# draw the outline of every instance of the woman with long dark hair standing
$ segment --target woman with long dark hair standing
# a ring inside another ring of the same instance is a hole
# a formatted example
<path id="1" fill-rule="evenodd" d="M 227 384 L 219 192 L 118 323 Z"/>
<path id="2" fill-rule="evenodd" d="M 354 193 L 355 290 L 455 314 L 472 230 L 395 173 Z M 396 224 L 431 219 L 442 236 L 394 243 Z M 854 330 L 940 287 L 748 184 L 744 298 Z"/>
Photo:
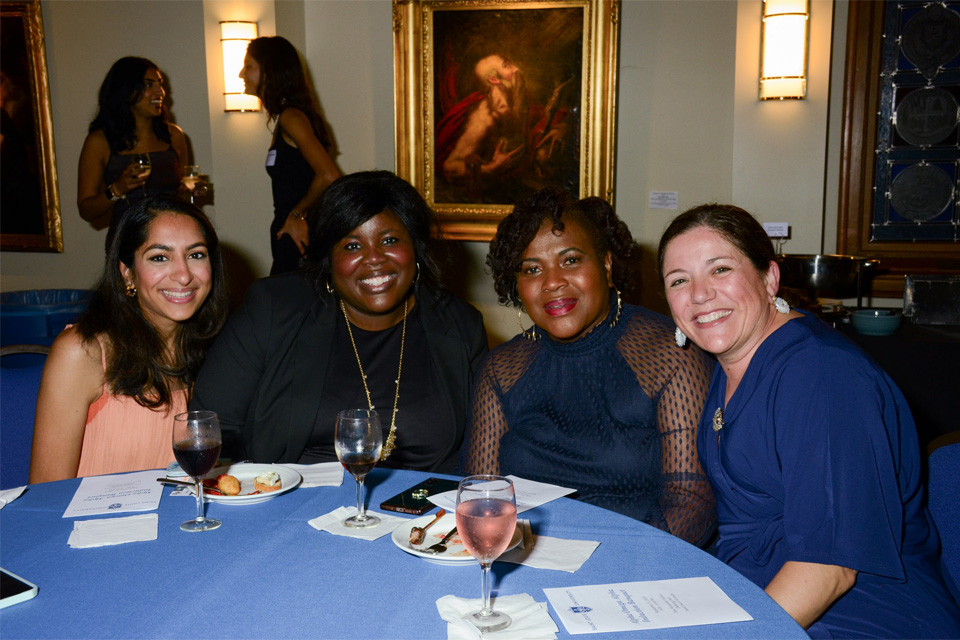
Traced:
<path id="1" fill-rule="evenodd" d="M 122 216 L 107 252 L 104 270 L 86 312 L 56 338 L 45 366 L 38 399 L 30 473 L 30 483 L 162 467 L 173 459 L 171 442 L 174 414 L 185 411 L 192 385 L 208 348 L 226 320 L 227 303 L 220 249 L 216 233 L 206 216 L 191 204 L 169 196 L 155 196 L 141 200 Z"/>
<path id="2" fill-rule="evenodd" d="M 83 145 L 79 162 L 77 202 L 81 217 L 98 229 L 110 227 L 107 240 L 108 248 L 117 222 L 126 209 L 148 195 L 164 194 L 175 195 L 181 188 L 181 167 L 189 163 L 186 140 L 182 130 L 168 121 L 168 114 L 164 104 L 165 91 L 162 77 L 156 64 L 146 58 L 125 57 L 114 62 L 99 90 L 97 111 Z M 145 171 L 134 161 L 139 154 L 146 154 L 150 161 L 150 172 Z"/>
<path id="3" fill-rule="evenodd" d="M 297 270 L 309 241 L 308 215 L 312 212 L 325 188 L 340 175 L 328 152 L 330 143 L 326 129 L 313 100 L 297 51 L 287 40 L 279 36 L 255 38 L 248 46 L 240 76 L 244 81 L 246 93 L 259 98 L 274 125 L 272 142 L 266 158 L 266 169 L 271 178 L 274 204 L 274 219 L 270 227 L 273 262 L 271 275 Z"/>

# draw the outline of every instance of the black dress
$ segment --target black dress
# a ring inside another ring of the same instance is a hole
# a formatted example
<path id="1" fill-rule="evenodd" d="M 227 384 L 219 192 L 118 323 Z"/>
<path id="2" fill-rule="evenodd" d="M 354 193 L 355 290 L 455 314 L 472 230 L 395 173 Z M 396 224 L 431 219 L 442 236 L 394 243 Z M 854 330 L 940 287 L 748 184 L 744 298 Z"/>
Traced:
<path id="1" fill-rule="evenodd" d="M 289 235 L 285 235 L 278 239 L 276 235 L 283 225 L 292 209 L 306 194 L 315 176 L 315 172 L 297 148 L 290 145 L 283 139 L 283 130 L 278 121 L 273 144 L 268 155 L 267 173 L 271 177 L 274 206 L 274 218 L 270 228 L 271 251 L 273 259 L 270 276 L 298 270 L 300 266 L 301 253 Z M 269 160 L 272 156 L 273 162 Z"/>

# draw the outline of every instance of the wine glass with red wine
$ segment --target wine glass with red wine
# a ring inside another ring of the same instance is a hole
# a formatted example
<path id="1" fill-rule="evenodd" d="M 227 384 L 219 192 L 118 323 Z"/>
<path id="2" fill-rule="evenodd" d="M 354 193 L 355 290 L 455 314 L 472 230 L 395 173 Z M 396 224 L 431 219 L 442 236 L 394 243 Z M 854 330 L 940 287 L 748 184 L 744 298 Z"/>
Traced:
<path id="1" fill-rule="evenodd" d="M 217 413 L 210 411 L 189 411 L 175 416 L 172 439 L 175 458 L 183 470 L 195 480 L 197 488 L 197 518 L 185 522 L 180 525 L 181 530 L 193 532 L 213 530 L 222 525 L 221 521 L 204 517 L 203 506 L 203 485 L 202 478 L 213 469 L 219 459 L 222 443 L 221 433 Z"/>
<path id="2" fill-rule="evenodd" d="M 506 614 L 494 611 L 490 603 L 490 569 L 493 561 L 503 553 L 515 533 L 517 514 L 514 486 L 509 478 L 493 475 L 475 475 L 461 479 L 458 488 L 456 514 L 457 531 L 463 544 L 469 553 L 481 563 L 482 610 L 463 616 L 483 633 L 500 630 L 509 626 L 513 620 Z"/>
<path id="3" fill-rule="evenodd" d="M 363 498 L 363 486 L 366 475 L 373 469 L 380 457 L 382 446 L 382 432 L 380 420 L 376 411 L 364 409 L 342 410 L 337 415 L 335 429 L 335 447 L 338 458 L 343 466 L 355 478 L 357 485 L 357 502 L 358 514 L 341 521 L 344 526 L 358 528 L 374 526 L 380 523 L 380 519 L 376 516 L 366 514 Z"/>

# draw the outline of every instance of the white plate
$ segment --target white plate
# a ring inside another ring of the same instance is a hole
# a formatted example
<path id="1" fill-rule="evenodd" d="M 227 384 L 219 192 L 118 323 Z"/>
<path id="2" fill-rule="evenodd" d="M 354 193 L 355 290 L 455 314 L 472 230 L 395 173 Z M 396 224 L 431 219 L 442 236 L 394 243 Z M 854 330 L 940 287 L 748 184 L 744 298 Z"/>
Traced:
<path id="1" fill-rule="evenodd" d="M 455 534 L 451 540 L 446 543 L 447 551 L 437 554 L 427 553 L 423 550 L 436 543 L 456 525 L 455 513 L 447 513 L 426 531 L 426 539 L 422 545 L 412 546 L 409 541 L 411 529 L 416 526 L 423 527 L 435 518 L 436 514 L 429 514 L 397 526 L 392 532 L 391 539 L 401 550 L 436 564 L 451 565 L 464 565 L 478 563 L 469 553 L 459 540 L 459 535 Z M 518 525 L 505 551 L 516 547 L 522 539 L 522 528 Z"/>
<path id="2" fill-rule="evenodd" d="M 259 503 L 272 499 L 297 487 L 302 481 L 301 475 L 296 471 L 282 465 L 247 463 L 239 463 L 224 467 L 218 467 L 204 477 L 216 479 L 221 474 L 229 474 L 240 480 L 241 488 L 240 494 L 235 496 L 224 496 L 205 492 L 204 497 L 206 501 L 232 505 L 246 505 Z M 281 488 L 275 491 L 255 493 L 255 478 L 266 471 L 273 471 L 280 475 L 281 483 Z"/>

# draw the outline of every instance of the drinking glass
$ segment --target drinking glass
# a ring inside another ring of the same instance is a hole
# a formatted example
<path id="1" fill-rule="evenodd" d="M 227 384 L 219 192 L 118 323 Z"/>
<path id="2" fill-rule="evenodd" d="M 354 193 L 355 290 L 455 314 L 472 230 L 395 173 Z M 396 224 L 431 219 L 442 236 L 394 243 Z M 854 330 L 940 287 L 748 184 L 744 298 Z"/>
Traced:
<path id="1" fill-rule="evenodd" d="M 138 177 L 143 178 L 145 181 L 142 186 L 144 195 L 146 195 L 146 181 L 148 180 L 152 170 L 150 155 L 147 152 L 142 154 L 135 154 L 133 161 L 139 167 Z"/>
<path id="2" fill-rule="evenodd" d="M 191 204 L 195 204 L 195 190 L 197 186 L 201 181 L 201 173 L 198 165 L 188 165 L 183 168 L 182 182 L 190 194 L 190 200 Z"/>
<path id="3" fill-rule="evenodd" d="M 467 551 L 481 563 L 481 583 L 483 603 L 481 610 L 467 615 L 466 619 L 483 632 L 496 631 L 508 627 L 512 621 L 506 613 L 493 611 L 490 602 L 491 579 L 490 570 L 493 561 L 504 552 L 516 530 L 517 511 L 513 482 L 506 477 L 494 475 L 474 475 L 462 479 L 458 487 L 456 513 L 457 532 Z"/>
<path id="4" fill-rule="evenodd" d="M 357 502 L 358 514 L 341 521 L 344 526 L 358 528 L 374 526 L 380 523 L 380 518 L 366 514 L 363 498 L 363 487 L 365 476 L 373 469 L 380 457 L 382 446 L 382 431 L 379 417 L 377 411 L 365 409 L 341 410 L 337 416 L 335 428 L 335 447 L 338 458 L 343 466 L 355 478 L 357 485 Z"/>
<path id="5" fill-rule="evenodd" d="M 203 511 L 203 488 L 202 477 L 213 469 L 219 457 L 222 444 L 221 433 L 217 413 L 210 411 L 189 411 L 175 416 L 172 440 L 175 458 L 183 470 L 195 480 L 197 488 L 197 518 L 181 523 L 180 528 L 185 531 L 195 532 L 216 529 L 222 524 L 219 520 L 205 518 Z"/>

